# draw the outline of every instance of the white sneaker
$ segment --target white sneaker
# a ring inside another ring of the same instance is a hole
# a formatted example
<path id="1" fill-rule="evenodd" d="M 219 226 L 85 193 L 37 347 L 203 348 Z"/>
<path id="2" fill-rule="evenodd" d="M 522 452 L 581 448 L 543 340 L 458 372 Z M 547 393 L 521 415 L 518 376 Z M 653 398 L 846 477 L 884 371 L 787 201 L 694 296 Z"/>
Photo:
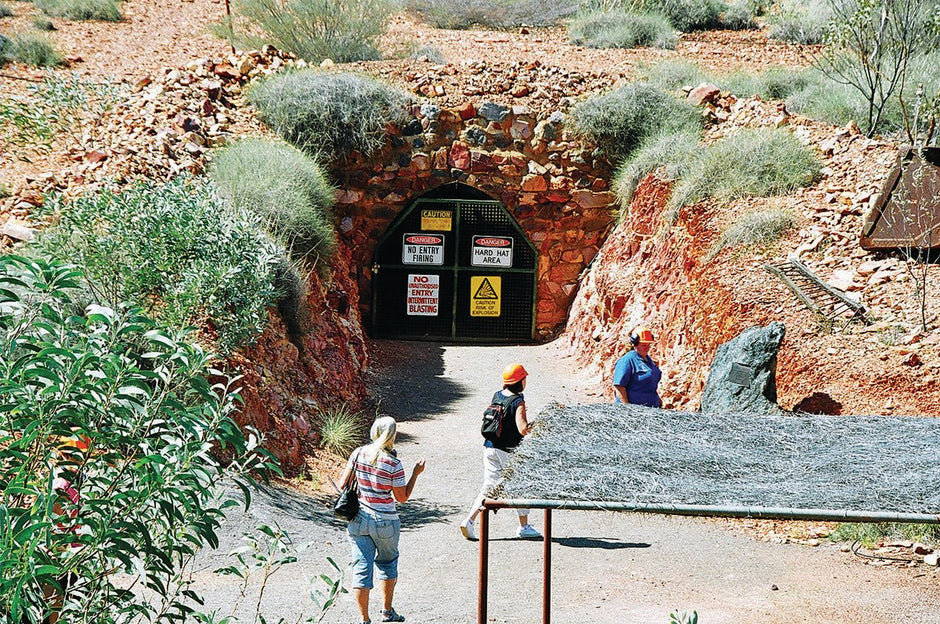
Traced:
<path id="1" fill-rule="evenodd" d="M 542 538 L 542 535 L 533 527 L 529 524 L 524 524 L 526 525 L 520 526 L 517 532 L 518 537 L 522 538 L 531 539 Z"/>
<path id="2" fill-rule="evenodd" d="M 468 518 L 464 522 L 460 524 L 460 530 L 464 538 L 471 541 L 477 541 L 477 537 L 475 531 L 474 522 Z"/>

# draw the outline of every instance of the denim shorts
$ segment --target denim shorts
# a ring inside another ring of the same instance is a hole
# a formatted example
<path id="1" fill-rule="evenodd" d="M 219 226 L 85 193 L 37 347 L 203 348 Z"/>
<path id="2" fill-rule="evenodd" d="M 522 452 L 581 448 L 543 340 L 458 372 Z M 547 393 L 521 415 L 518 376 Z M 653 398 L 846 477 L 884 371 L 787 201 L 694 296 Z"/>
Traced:
<path id="1" fill-rule="evenodd" d="M 373 588 L 373 565 L 379 569 L 379 580 L 394 579 L 398 577 L 398 567 L 400 527 L 400 519 L 378 519 L 360 510 L 356 517 L 348 523 L 347 532 L 351 546 L 352 563 L 354 579 L 352 587 L 369 589 Z"/>

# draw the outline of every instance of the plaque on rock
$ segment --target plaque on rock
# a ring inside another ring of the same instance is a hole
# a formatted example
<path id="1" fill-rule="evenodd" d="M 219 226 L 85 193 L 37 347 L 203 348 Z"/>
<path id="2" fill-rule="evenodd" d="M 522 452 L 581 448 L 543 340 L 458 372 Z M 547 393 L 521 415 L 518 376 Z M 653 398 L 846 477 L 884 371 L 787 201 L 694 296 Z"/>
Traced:
<path id="1" fill-rule="evenodd" d="M 733 362 L 727 378 L 730 382 L 743 387 L 749 388 L 754 379 L 754 370 L 752 367 Z"/>

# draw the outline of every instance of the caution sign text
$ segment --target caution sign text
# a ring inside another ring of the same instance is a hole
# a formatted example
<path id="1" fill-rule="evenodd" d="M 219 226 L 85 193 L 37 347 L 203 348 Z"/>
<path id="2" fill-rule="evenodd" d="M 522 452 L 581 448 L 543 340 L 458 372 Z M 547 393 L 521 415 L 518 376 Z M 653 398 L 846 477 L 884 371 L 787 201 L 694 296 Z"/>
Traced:
<path id="1" fill-rule="evenodd" d="M 474 317 L 499 317 L 501 313 L 501 278 L 497 276 L 470 276 L 470 315 Z"/>
<path id="2" fill-rule="evenodd" d="M 436 275 L 422 275 L 408 274 L 406 299 L 407 315 L 416 316 L 437 316 L 439 308 L 440 276 Z"/>
<path id="3" fill-rule="evenodd" d="M 512 267 L 512 259 L 513 239 L 509 237 L 483 236 L 473 236 L 471 266 L 488 266 L 506 268 Z"/>
<path id="4" fill-rule="evenodd" d="M 453 211 L 449 210 L 440 210 L 426 209 L 421 211 L 421 229 L 424 231 L 435 231 L 450 232 L 452 229 Z"/>
<path id="5" fill-rule="evenodd" d="M 403 238 L 402 253 L 402 264 L 444 265 L 444 237 L 440 235 L 416 234 L 405 234 Z"/>

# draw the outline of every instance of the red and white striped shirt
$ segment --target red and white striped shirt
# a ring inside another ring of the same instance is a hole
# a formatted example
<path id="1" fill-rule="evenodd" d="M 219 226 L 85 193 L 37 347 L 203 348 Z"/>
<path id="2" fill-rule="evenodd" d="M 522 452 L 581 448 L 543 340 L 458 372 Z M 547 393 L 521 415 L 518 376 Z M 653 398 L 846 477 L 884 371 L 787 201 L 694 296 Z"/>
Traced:
<path id="1" fill-rule="evenodd" d="M 404 487 L 407 483 L 403 466 L 400 460 L 384 452 L 380 452 L 375 466 L 368 464 L 361 453 L 362 449 L 358 449 L 350 458 L 348 466 L 351 470 L 355 459 L 355 474 L 358 482 L 360 502 L 365 512 L 377 517 L 385 519 L 398 517 L 395 501 L 392 495 L 392 487 Z"/>

